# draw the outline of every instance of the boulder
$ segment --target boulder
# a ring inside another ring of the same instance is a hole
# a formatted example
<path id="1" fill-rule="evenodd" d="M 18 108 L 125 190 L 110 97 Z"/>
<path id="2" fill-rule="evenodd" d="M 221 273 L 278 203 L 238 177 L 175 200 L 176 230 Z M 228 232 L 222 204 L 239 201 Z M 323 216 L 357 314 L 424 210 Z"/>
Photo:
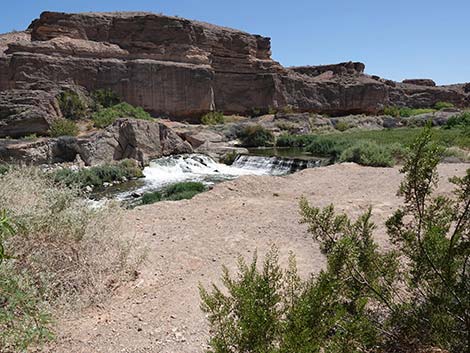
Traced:
<path id="1" fill-rule="evenodd" d="M 161 123 L 142 120 L 126 119 L 119 119 L 110 126 L 103 130 L 78 140 L 80 156 L 87 165 L 93 165 L 112 162 L 112 161 L 124 159 L 135 159 L 145 166 L 151 159 L 174 154 L 188 153 L 192 152 L 191 145 L 183 140 L 173 131 Z"/>

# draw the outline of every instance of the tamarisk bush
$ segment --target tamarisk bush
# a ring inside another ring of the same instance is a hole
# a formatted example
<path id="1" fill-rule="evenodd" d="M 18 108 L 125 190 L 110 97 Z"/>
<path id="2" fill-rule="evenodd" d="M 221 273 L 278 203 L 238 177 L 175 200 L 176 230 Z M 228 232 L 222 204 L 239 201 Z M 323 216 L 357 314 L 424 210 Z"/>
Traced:
<path id="1" fill-rule="evenodd" d="M 454 197 L 434 196 L 433 191 L 438 179 L 436 169 L 442 150 L 432 142 L 429 125 L 416 140 L 401 170 L 405 175 L 399 191 L 404 198 L 404 203 L 385 224 L 393 246 L 391 250 L 380 249 L 373 237 L 375 226 L 371 221 L 372 208 L 354 221 L 344 214 L 338 214 L 332 205 L 322 209 L 310 206 L 306 198 L 300 201 L 301 222 L 305 223 L 314 240 L 318 243 L 327 260 L 326 269 L 306 280 L 298 278 L 293 257 L 287 270 L 282 270 L 278 264 L 277 250 L 270 250 L 260 270 L 255 257 L 250 266 L 240 259 L 238 277 L 232 278 L 225 267 L 222 281 L 227 290 L 220 289 L 214 285 L 210 291 L 201 287 L 202 309 L 207 315 L 211 331 L 209 352 L 220 353 L 257 352 L 284 353 L 331 352 L 423 352 L 429 348 L 445 349 L 451 352 L 470 352 L 470 168 L 464 177 L 451 179 L 455 186 Z"/>

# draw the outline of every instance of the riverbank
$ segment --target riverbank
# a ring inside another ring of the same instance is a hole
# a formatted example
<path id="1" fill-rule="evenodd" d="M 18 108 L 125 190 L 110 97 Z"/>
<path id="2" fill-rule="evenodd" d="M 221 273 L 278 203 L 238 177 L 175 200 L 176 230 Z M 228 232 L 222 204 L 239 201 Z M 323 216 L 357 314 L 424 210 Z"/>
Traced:
<path id="1" fill-rule="evenodd" d="M 205 319 L 199 308 L 198 284 L 208 285 L 219 280 L 223 263 L 234 270 L 238 254 L 250 259 L 257 248 L 260 258 L 273 243 L 280 248 L 281 262 L 285 264 L 290 250 L 296 254 L 300 274 L 304 277 L 319 271 L 325 262 L 317 246 L 309 237 L 304 226 L 299 224 L 298 201 L 304 195 L 313 205 L 322 206 L 332 203 L 339 209 L 354 217 L 365 211 L 370 204 L 373 208 L 373 219 L 379 225 L 376 236 L 382 246 L 388 246 L 382 222 L 401 204 L 396 194 L 401 178 L 398 168 L 368 168 L 349 163 L 305 170 L 285 177 L 263 176 L 246 176 L 216 185 L 211 191 L 198 195 L 191 200 L 159 203 L 127 211 L 126 218 L 135 232 L 128 234 L 129 238 L 148 246 L 148 261 L 139 269 L 139 278 L 130 286 L 118 288 L 113 299 L 104 305 L 88 309 L 84 314 L 58 321 L 58 341 L 48 348 L 47 352 L 169 352 L 204 352 L 208 332 Z M 440 182 L 439 193 L 449 193 L 452 188 L 447 178 L 464 174 L 469 164 L 444 164 L 439 166 Z"/>

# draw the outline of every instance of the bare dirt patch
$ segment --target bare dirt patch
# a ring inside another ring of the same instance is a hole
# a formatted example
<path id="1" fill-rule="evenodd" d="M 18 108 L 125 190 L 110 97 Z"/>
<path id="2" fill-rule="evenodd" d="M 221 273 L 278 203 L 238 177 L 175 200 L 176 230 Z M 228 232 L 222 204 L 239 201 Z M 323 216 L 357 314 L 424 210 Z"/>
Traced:
<path id="1" fill-rule="evenodd" d="M 214 189 L 189 200 L 174 202 L 163 202 L 129 211 L 127 218 L 137 234 L 137 241 L 148 245 L 148 262 L 142 266 L 139 279 L 129 287 L 119 289 L 113 299 L 104 306 L 91 308 L 77 317 L 62 320 L 57 324 L 58 340 L 47 352 L 189 352 L 204 352 L 208 330 L 204 316 L 199 307 L 198 283 L 208 286 L 210 282 L 218 282 L 223 264 L 234 270 L 238 254 L 250 258 L 257 248 L 260 257 L 275 243 L 280 250 L 281 262 L 286 263 L 290 250 L 296 254 L 300 273 L 304 276 L 318 272 L 324 264 L 324 258 L 307 233 L 305 226 L 299 224 L 298 201 L 303 194 L 313 205 L 324 206 L 332 203 L 353 217 L 365 211 L 369 205 L 373 207 L 374 220 L 379 226 L 375 236 L 383 246 L 387 246 L 383 222 L 401 204 L 396 192 L 402 178 L 397 168 L 371 168 L 348 164 L 306 170 L 286 177 L 250 176 L 217 185 Z M 441 180 L 438 192 L 447 194 L 453 189 L 447 178 L 456 175 L 463 175 L 469 164 L 446 164 L 438 166 Z"/>

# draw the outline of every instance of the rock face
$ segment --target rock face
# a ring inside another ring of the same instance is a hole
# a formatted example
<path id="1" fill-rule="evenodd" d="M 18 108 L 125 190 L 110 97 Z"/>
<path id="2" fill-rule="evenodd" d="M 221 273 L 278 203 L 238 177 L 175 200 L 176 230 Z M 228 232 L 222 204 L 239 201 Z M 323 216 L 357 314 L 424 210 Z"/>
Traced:
<path id="1" fill-rule="evenodd" d="M 139 161 L 142 165 L 146 165 L 151 159 L 173 154 L 190 153 L 192 149 L 191 145 L 183 140 L 174 132 L 163 124 L 148 121 L 128 119 L 120 119 L 104 130 L 80 138 L 70 137 L 62 137 L 53 139 L 41 138 L 30 141 L 20 140 L 0 140 L 0 162 L 21 162 L 29 164 L 48 164 L 75 161 L 78 155 L 87 165 L 94 165 L 112 162 L 118 160 L 129 158 Z"/>
<path id="2" fill-rule="evenodd" d="M 422 86 L 435 87 L 436 85 L 436 83 L 431 79 L 406 79 L 402 81 L 402 83 L 415 85 Z"/>
<path id="3" fill-rule="evenodd" d="M 438 87 L 429 80 L 410 80 L 399 83 L 364 74 L 365 64 L 351 62 L 331 65 L 285 68 L 271 59 L 270 38 L 200 22 L 148 13 L 97 13 L 75 14 L 45 12 L 29 26 L 28 31 L 16 35 L 0 36 L 0 91 L 15 90 L 49 90 L 52 85 L 80 85 L 89 91 L 101 88 L 112 89 L 130 104 L 141 106 L 154 115 L 166 115 L 174 119 L 195 120 L 208 111 L 217 110 L 227 113 L 247 114 L 255 111 L 266 112 L 271 108 L 291 107 L 298 112 L 314 112 L 343 115 L 353 113 L 377 113 L 386 105 L 404 105 L 412 107 L 429 107 L 440 101 L 448 101 L 459 107 L 470 105 L 470 93 L 467 86 L 461 85 Z M 41 114 L 37 112 L 35 120 L 38 127 Z M 17 119 L 7 117 L 3 114 L 0 119 Z M 0 102 L 0 112 L 6 103 Z"/>

